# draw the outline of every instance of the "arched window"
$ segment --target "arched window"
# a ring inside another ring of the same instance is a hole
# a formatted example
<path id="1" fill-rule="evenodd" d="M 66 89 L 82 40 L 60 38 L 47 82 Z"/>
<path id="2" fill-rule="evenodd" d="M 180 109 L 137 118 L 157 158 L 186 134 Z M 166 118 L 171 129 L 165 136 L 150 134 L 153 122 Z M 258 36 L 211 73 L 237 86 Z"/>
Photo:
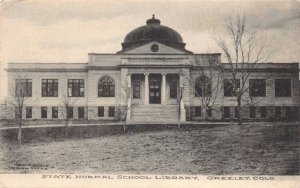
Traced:
<path id="1" fill-rule="evenodd" d="M 198 97 L 206 97 L 211 96 L 212 92 L 212 83 L 210 79 L 208 77 L 204 76 L 199 76 L 201 77 L 197 77 L 195 83 L 195 96 Z"/>
<path id="2" fill-rule="evenodd" d="M 99 80 L 98 85 L 98 97 L 114 97 L 115 95 L 115 84 L 113 79 L 107 76 L 105 76 Z"/>

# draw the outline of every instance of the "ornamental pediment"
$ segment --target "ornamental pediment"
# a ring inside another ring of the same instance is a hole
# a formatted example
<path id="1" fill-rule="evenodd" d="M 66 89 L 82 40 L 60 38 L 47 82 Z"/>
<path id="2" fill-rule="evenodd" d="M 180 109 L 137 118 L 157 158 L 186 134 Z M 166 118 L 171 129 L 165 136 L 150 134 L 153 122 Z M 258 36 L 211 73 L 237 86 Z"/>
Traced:
<path id="1" fill-rule="evenodd" d="M 142 45 L 140 45 L 133 47 L 132 48 L 122 52 L 124 54 L 186 54 L 190 52 L 179 49 L 174 48 L 163 44 L 155 41 Z"/>

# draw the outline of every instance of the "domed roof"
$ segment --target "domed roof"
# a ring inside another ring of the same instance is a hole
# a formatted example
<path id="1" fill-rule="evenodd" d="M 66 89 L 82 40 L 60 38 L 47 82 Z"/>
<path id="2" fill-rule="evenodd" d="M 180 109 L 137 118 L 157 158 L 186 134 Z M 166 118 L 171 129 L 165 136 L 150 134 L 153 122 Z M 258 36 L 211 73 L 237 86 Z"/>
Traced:
<path id="1" fill-rule="evenodd" d="M 152 41 L 156 41 L 172 47 L 177 48 L 184 50 L 185 50 L 185 43 L 183 43 L 183 40 L 180 34 L 176 31 L 166 26 L 160 25 L 160 20 L 156 19 L 153 14 L 152 19 L 148 19 L 146 22 L 147 25 L 139 27 L 133 30 L 127 34 L 122 45 L 123 50 L 140 44 L 144 44 Z"/>

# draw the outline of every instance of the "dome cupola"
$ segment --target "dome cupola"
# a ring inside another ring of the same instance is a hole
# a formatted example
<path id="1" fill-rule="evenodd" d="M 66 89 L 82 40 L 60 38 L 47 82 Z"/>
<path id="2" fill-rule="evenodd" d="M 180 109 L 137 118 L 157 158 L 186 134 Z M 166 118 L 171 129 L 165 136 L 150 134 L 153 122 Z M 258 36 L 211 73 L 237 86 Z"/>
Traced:
<path id="1" fill-rule="evenodd" d="M 185 44 L 180 34 L 176 31 L 166 26 L 161 25 L 160 23 L 161 23 L 159 19 L 156 19 L 154 14 L 152 18 L 147 20 L 145 25 L 137 28 L 133 30 L 126 35 L 123 43 L 122 44 L 122 50 L 125 50 L 132 47 L 154 41 L 164 44 L 168 46 L 183 50 L 185 50 Z"/>

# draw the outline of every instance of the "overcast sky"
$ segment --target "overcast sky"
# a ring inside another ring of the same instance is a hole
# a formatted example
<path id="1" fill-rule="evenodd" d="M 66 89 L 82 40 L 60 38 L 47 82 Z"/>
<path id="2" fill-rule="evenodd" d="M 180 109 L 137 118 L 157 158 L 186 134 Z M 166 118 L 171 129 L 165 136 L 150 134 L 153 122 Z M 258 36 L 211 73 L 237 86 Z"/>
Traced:
<path id="1" fill-rule="evenodd" d="M 246 14 L 249 22 L 260 26 L 262 30 L 270 39 L 272 47 L 276 52 L 269 61 L 276 62 L 300 62 L 300 1 L 267 1 L 263 2 L 255 1 L 216 1 L 212 2 L 204 1 L 144 1 L 107 1 L 79 0 L 73 1 L 69 0 L 59 1 L 41 0 L 37 1 L 23 0 L 21 1 L 1 1 L 1 25 L 0 29 L 1 45 L 0 53 L 1 69 L 1 90 L 5 91 L 6 83 L 4 70 L 7 62 L 76 62 L 80 63 L 88 61 L 87 53 L 93 52 L 98 53 L 115 53 L 121 49 L 121 44 L 126 34 L 135 28 L 144 25 L 147 19 L 151 18 L 152 14 L 161 20 L 161 24 L 173 28 L 181 34 L 188 50 L 198 53 L 209 53 L 220 52 L 211 38 L 210 32 L 223 33 L 224 18 L 238 11 Z M 0 98 L 6 92 L 0 92 Z"/>

